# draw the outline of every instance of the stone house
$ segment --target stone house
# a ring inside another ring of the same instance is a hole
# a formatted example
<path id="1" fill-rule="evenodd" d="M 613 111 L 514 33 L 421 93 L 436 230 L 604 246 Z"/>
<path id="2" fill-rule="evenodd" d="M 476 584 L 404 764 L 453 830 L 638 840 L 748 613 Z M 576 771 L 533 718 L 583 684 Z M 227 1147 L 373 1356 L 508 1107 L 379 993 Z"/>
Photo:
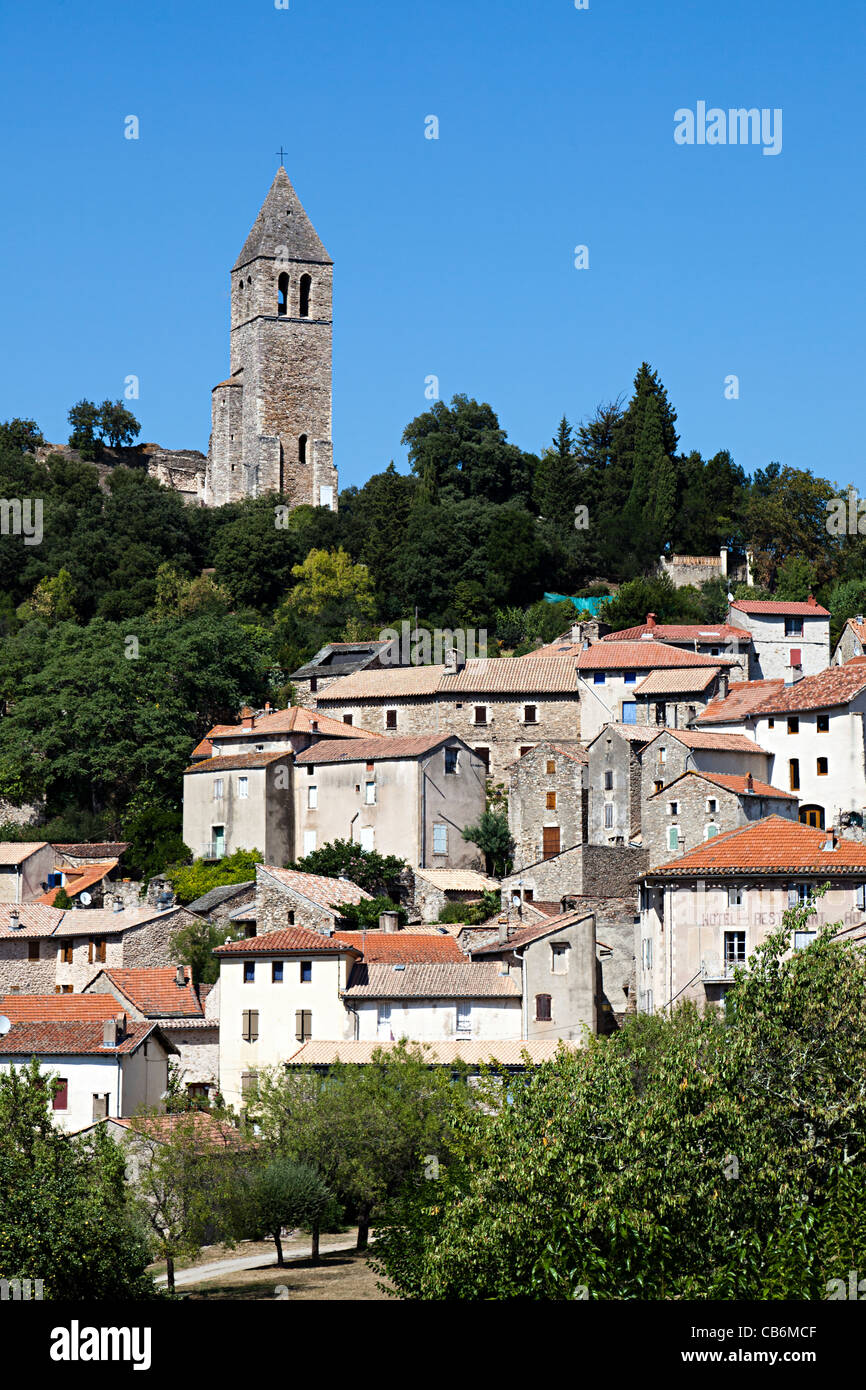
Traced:
<path id="1" fill-rule="evenodd" d="M 0 905 L 0 990 L 25 994 L 71 993 L 82 991 L 103 967 L 161 966 L 174 964 L 169 940 L 179 928 L 197 919 L 186 909 L 178 907 L 164 911 L 153 908 L 115 911 L 100 909 L 59 910 L 41 904 Z"/>
<path id="2" fill-rule="evenodd" d="M 829 625 L 829 612 L 810 595 L 807 602 L 737 600 L 731 603 L 727 621 L 747 628 L 751 635 L 749 677 L 753 679 L 772 679 L 781 677 L 789 682 L 821 672 L 830 664 Z"/>
<path id="3" fill-rule="evenodd" d="M 284 863 L 294 857 L 294 842 L 291 787 L 291 751 L 232 754 L 216 756 L 191 764 L 184 773 L 183 818 L 183 839 L 195 858 L 218 859 L 242 849 L 258 849 L 268 861 Z"/>
<path id="4" fill-rule="evenodd" d="M 672 646 L 711 657 L 726 656 L 734 659 L 729 673 L 732 680 L 748 679 L 749 650 L 751 645 L 751 635 L 747 628 L 726 623 L 712 624 L 659 624 L 655 614 L 649 612 L 643 624 L 609 633 L 600 640 L 607 641 L 639 641 L 647 637 Z"/>
<path id="5" fill-rule="evenodd" d="M 786 908 L 806 902 L 815 887 L 829 883 L 827 894 L 819 899 L 807 928 L 793 936 L 793 950 L 808 945 L 819 925 L 840 921 L 843 939 L 862 944 L 866 935 L 866 845 L 774 815 L 715 837 L 667 863 L 653 866 L 642 876 L 638 992 L 639 1010 L 648 1013 L 663 1011 L 673 999 L 721 1003 L 739 965 L 747 967 L 754 950 L 781 924 Z"/>
<path id="6" fill-rule="evenodd" d="M 654 865 L 676 857 L 699 844 L 727 831 L 771 815 L 797 820 L 799 802 L 796 796 L 755 779 L 751 773 L 744 775 L 694 771 L 687 771 L 672 780 L 661 790 L 649 796 L 643 808 L 642 843 Z"/>
<path id="7" fill-rule="evenodd" d="M 206 986 L 193 986 L 191 967 L 180 965 L 137 969 L 104 969 L 89 983 L 84 992 L 88 995 L 112 996 L 129 1017 L 137 1021 L 153 1020 L 177 1049 L 181 1080 L 189 1094 L 205 1096 L 217 1088 L 219 1057 L 219 990 Z"/>
<path id="8" fill-rule="evenodd" d="M 493 942 L 475 947 L 472 951 L 473 962 L 498 962 L 501 969 L 509 971 L 506 981 L 514 974 L 519 978 L 523 1020 L 521 1036 L 532 1039 L 550 1038 L 580 1040 L 597 1032 L 598 1010 L 595 916 L 581 911 L 570 911 L 510 933 L 504 929 Z"/>
<path id="9" fill-rule="evenodd" d="M 641 759 L 641 806 L 650 797 L 689 770 L 746 775 L 750 773 L 759 781 L 768 782 L 772 759 L 769 753 L 750 736 L 741 732 L 726 732 L 700 728 L 689 730 L 662 729 L 645 747 Z"/>
<path id="10" fill-rule="evenodd" d="M 341 997 L 353 1021 L 352 1039 L 394 1041 L 404 1037 L 414 1041 L 436 1041 L 462 1037 L 478 1040 L 519 1038 L 524 1035 L 521 1025 L 522 992 L 519 971 L 513 973 L 496 962 L 430 962 L 406 964 L 401 970 L 388 963 L 370 963 L 365 959 L 356 961 Z"/>
<path id="11" fill-rule="evenodd" d="M 39 1018 L 35 1020 L 18 999 L 3 1001 L 13 1025 L 0 1040 L 0 1070 L 22 1069 L 36 1056 L 43 1071 L 59 1079 L 60 1085 L 52 1101 L 53 1122 L 66 1132 L 74 1132 L 101 1118 L 133 1115 L 142 1105 L 160 1107 L 168 1082 L 168 1062 L 176 1049 L 153 1021 L 131 1022 L 111 998 L 101 1016 L 86 1018 L 70 1007 L 71 997 L 54 995 L 39 1001 Z"/>
<path id="12" fill-rule="evenodd" d="M 295 849 L 290 858 L 306 855 L 337 839 L 356 841 L 362 848 L 399 856 L 412 866 L 448 869 L 479 868 L 481 859 L 478 847 L 462 838 L 462 830 L 477 823 L 485 808 L 485 766 L 475 752 L 456 734 L 433 734 L 323 741 L 296 756 L 294 767 L 294 803 Z"/>
<path id="13" fill-rule="evenodd" d="M 334 642 L 326 644 L 303 666 L 290 675 L 298 704 L 315 711 L 317 697 L 338 683 L 341 679 L 361 671 L 379 669 L 385 666 L 401 665 L 399 645 L 387 639 L 356 642 Z"/>
<path id="14" fill-rule="evenodd" d="M 832 658 L 832 664 L 839 665 L 866 653 L 866 620 L 861 614 L 847 620 L 834 650 Z"/>
<path id="15" fill-rule="evenodd" d="M 518 867 L 558 853 L 562 850 L 586 841 L 588 818 L 588 756 L 580 743 L 561 744 L 545 741 L 532 748 L 508 767 L 508 825 L 514 844 L 513 863 Z"/>
<path id="16" fill-rule="evenodd" d="M 54 848 L 46 842 L 16 842 L 1 841 L 0 846 L 0 903 L 22 903 L 36 900 L 43 891 L 43 882 L 47 883 L 48 874 L 54 871 L 55 853 Z"/>
<path id="17" fill-rule="evenodd" d="M 244 706 L 239 722 L 232 725 L 219 725 L 212 727 L 190 755 L 192 764 L 217 756 L 256 753 L 299 753 L 320 741 L 341 738 L 374 737 L 374 733 L 348 727 L 342 722 L 299 706 L 291 706 L 285 709 L 273 709 L 268 704 L 260 712 Z"/>
<path id="18" fill-rule="evenodd" d="M 717 699 L 724 698 L 728 690 L 728 672 L 714 668 L 702 669 L 654 670 L 634 687 L 637 723 L 654 727 L 689 728 L 704 710 Z"/>
<path id="19" fill-rule="evenodd" d="M 209 891 L 188 905 L 189 911 L 206 918 L 213 924 L 220 924 L 228 921 L 235 910 L 253 904 L 255 897 L 255 879 L 238 883 L 221 885 Z"/>
<path id="20" fill-rule="evenodd" d="M 603 727 L 588 745 L 589 809 L 588 841 L 596 845 L 627 844 L 640 833 L 642 800 L 641 773 L 643 750 L 655 736 L 654 729 L 643 724 L 627 725 L 612 723 Z"/>
<path id="21" fill-rule="evenodd" d="M 356 904 L 363 900 L 371 900 L 373 896 L 346 879 L 309 874 L 268 865 L 256 865 L 256 923 L 258 936 L 298 926 L 327 936 L 344 924 L 336 908 L 342 903 Z"/>
<path id="22" fill-rule="evenodd" d="M 651 635 L 635 641 L 612 641 L 607 638 L 580 652 L 575 661 L 581 708 L 581 738 L 588 744 L 606 723 L 637 723 L 639 703 L 635 693 L 638 684 L 653 672 L 692 669 L 696 675 L 707 673 L 710 683 L 704 688 L 709 701 L 713 681 L 718 682 L 723 671 L 727 672 L 735 658 L 724 656 L 712 657 L 657 641 Z M 646 706 L 649 696 L 642 702 Z"/>
<path id="23" fill-rule="evenodd" d="M 469 745 L 495 781 L 505 782 L 509 765 L 535 745 L 546 740 L 570 742 L 579 738 L 581 716 L 573 657 L 466 659 L 456 656 L 440 665 L 412 666 L 361 671 L 340 681 L 337 687 L 317 698 L 317 708 L 339 719 L 350 719 L 387 736 L 452 733 Z"/>
<path id="24" fill-rule="evenodd" d="M 411 868 L 404 872 L 402 880 L 406 888 L 406 894 L 403 900 L 411 919 L 427 923 L 436 923 L 444 908 L 460 904 L 472 905 L 481 901 L 485 892 L 499 892 L 499 882 L 475 870 L 467 869 L 456 870 L 435 868 Z"/>
<path id="25" fill-rule="evenodd" d="M 584 844 L 573 847 L 547 859 L 526 866 L 502 880 L 502 899 L 504 907 L 514 905 L 514 901 L 557 905 L 574 897 L 625 898 L 636 896 L 636 883 L 648 863 L 646 852 L 638 847 Z"/>
<path id="26" fill-rule="evenodd" d="M 866 811 L 866 658 L 855 658 L 843 665 L 832 666 L 792 684 L 764 682 L 757 685 L 754 699 L 722 702 L 710 708 L 700 722 L 702 728 L 709 718 L 715 728 L 722 727 L 727 713 L 726 727 L 740 731 L 770 753 L 769 781 L 775 788 L 795 793 L 800 799 L 799 816 L 804 823 L 819 827 L 846 822 L 861 827 Z"/>

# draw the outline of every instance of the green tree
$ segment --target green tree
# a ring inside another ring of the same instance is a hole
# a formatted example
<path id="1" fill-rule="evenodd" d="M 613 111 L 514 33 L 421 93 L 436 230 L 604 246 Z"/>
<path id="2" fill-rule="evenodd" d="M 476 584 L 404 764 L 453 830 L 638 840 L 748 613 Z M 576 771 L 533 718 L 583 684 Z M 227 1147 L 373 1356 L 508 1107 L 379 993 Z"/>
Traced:
<path id="1" fill-rule="evenodd" d="M 403 433 L 402 442 L 407 445 L 412 471 L 421 483 L 420 497 L 428 503 L 453 502 L 471 497 L 501 504 L 516 499 L 528 501 L 537 460 L 507 442 L 507 437 L 491 407 L 459 394 L 453 397 L 450 406 L 443 401 L 436 401 L 430 409 L 409 423 Z"/>
<path id="2" fill-rule="evenodd" d="M 190 966 L 194 985 L 215 983 L 219 977 L 219 963 L 213 954 L 215 949 L 230 940 L 241 939 L 244 931 L 240 923 L 217 924 L 202 920 L 189 923 L 175 931 L 170 938 L 170 949 L 173 957 L 180 963 Z"/>
<path id="3" fill-rule="evenodd" d="M 791 554 L 779 565 L 776 575 L 774 597 L 783 601 L 801 602 L 806 600 L 816 584 L 816 566 L 801 555 Z"/>
<path id="4" fill-rule="evenodd" d="M 284 1265 L 281 1232 L 283 1228 L 320 1227 L 334 1211 L 335 1204 L 333 1196 L 313 1166 L 278 1156 L 257 1164 L 244 1174 L 232 1201 L 234 1233 L 241 1239 L 262 1240 L 269 1237 L 275 1243 L 278 1267 Z"/>
<path id="5" fill-rule="evenodd" d="M 69 445 L 77 450 L 83 460 L 95 460 L 100 458 L 102 453 L 102 441 L 96 436 L 100 426 L 100 408 L 93 402 L 83 398 L 70 408 L 68 415 L 68 421 L 72 428 L 69 438 Z"/>
<path id="6" fill-rule="evenodd" d="M 62 567 L 56 577 L 46 577 L 40 580 L 31 598 L 18 608 L 18 617 L 23 622 L 38 620 L 50 625 L 60 622 L 76 622 L 76 596 L 70 573 Z"/>
<path id="7" fill-rule="evenodd" d="M 71 1138 L 54 1125 L 49 1104 L 58 1084 L 56 1078 L 43 1072 L 35 1058 L 27 1066 L 0 1074 L 0 1279 L 41 1279 L 46 1300 L 122 1300 L 155 1298 L 156 1290 L 146 1269 L 150 1259 L 147 1242 L 137 1221 L 126 1188 L 123 1154 L 101 1126 L 84 1138 Z"/>
<path id="8" fill-rule="evenodd" d="M 407 867 L 405 862 L 397 856 L 384 856 L 375 851 L 363 849 L 357 842 L 337 839 L 286 866 L 305 873 L 345 879 L 375 896 L 396 896 L 399 890 L 400 876 Z"/>
<path id="9" fill-rule="evenodd" d="M 140 432 L 141 427 L 137 419 L 123 404 L 121 400 L 114 401 L 104 400 L 99 408 L 97 420 L 98 428 L 111 447 L 115 448 L 130 445 Z"/>
<path id="10" fill-rule="evenodd" d="M 464 828 L 461 833 L 464 840 L 475 844 L 484 855 L 487 872 L 501 878 L 509 871 L 515 846 L 508 827 L 507 811 L 486 809 L 482 814 L 479 820 L 475 825 Z"/>
<path id="11" fill-rule="evenodd" d="M 168 869 L 166 874 L 180 903 L 186 904 L 194 901 L 212 889 L 220 886 L 243 883 L 256 878 L 256 865 L 263 862 L 260 851 L 241 848 L 215 862 L 195 859 L 190 865 L 176 864 Z"/>
<path id="12" fill-rule="evenodd" d="M 27 454 L 34 454 L 37 448 L 45 445 L 45 440 L 35 421 L 16 417 L 11 420 L 0 423 L 0 449 L 5 448 L 14 451 Z"/>
<path id="13" fill-rule="evenodd" d="M 623 584 L 615 595 L 601 606 L 601 616 L 614 632 L 646 623 L 647 613 L 654 612 L 659 623 L 699 623 L 706 620 L 704 604 L 698 591 L 689 586 L 677 590 L 666 573 L 631 580 Z"/>

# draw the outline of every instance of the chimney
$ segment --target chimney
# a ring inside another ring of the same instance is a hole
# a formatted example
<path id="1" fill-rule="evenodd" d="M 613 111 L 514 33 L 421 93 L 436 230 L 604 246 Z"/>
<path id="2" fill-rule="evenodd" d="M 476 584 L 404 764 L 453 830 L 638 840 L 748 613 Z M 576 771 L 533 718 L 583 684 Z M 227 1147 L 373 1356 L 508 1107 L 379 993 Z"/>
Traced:
<path id="1" fill-rule="evenodd" d="M 571 625 L 570 636 L 571 643 L 579 643 L 581 639 L 581 626 L 578 622 Z"/>
<path id="2" fill-rule="evenodd" d="M 446 649 L 444 657 L 444 675 L 455 675 L 465 667 L 465 655 L 460 652 L 456 646 L 451 646 Z"/>
<path id="3" fill-rule="evenodd" d="M 720 670 L 718 681 L 718 692 L 720 700 L 727 697 L 729 689 L 729 674 L 728 670 Z"/>
<path id="4" fill-rule="evenodd" d="M 264 714 L 268 716 L 271 712 L 271 706 L 269 702 L 266 702 L 264 708 Z"/>
<path id="5" fill-rule="evenodd" d="M 812 606 L 817 606 L 814 596 L 810 593 L 807 599 L 807 603 Z"/>
<path id="6" fill-rule="evenodd" d="M 378 920 L 380 929 L 385 933 L 393 934 L 399 931 L 399 915 L 397 911 L 386 910 L 381 913 Z"/>
<path id="7" fill-rule="evenodd" d="M 102 1047 L 115 1047 L 122 1041 L 126 1033 L 126 1013 L 121 1013 L 103 1021 L 103 1034 Z"/>
<path id="8" fill-rule="evenodd" d="M 652 612 L 646 614 L 646 626 L 650 629 L 654 629 L 656 625 L 656 614 Z"/>
<path id="9" fill-rule="evenodd" d="M 18 930 L 21 926 L 20 915 L 17 909 L 14 908 L 9 911 L 9 926 L 10 930 Z"/>
<path id="10" fill-rule="evenodd" d="M 119 897 L 115 897 L 112 910 L 115 914 L 123 911 L 123 902 Z"/>
<path id="11" fill-rule="evenodd" d="M 317 735 L 318 731 L 318 720 L 312 719 L 310 723 L 311 732 Z"/>
<path id="12" fill-rule="evenodd" d="M 754 789 L 754 781 L 752 773 L 750 772 L 746 775 L 745 782 L 745 791 L 748 793 L 753 793 Z"/>
<path id="13" fill-rule="evenodd" d="M 863 614 L 858 614 L 855 618 L 855 622 L 858 626 L 862 626 L 864 622 L 864 618 Z"/>
<path id="14" fill-rule="evenodd" d="M 185 988 L 186 984 L 186 974 L 184 965 L 178 964 L 176 971 L 176 983 L 179 988 Z"/>
<path id="15" fill-rule="evenodd" d="M 498 926 L 498 940 L 500 944 L 506 944 L 508 940 L 508 926 L 507 917 L 503 917 L 499 919 Z"/>

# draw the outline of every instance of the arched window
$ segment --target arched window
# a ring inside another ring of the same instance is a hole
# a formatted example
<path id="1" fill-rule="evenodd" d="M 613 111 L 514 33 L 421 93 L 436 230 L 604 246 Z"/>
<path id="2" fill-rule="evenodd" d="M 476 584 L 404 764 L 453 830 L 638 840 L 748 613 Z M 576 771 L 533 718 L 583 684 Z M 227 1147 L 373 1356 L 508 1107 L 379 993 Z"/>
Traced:
<path id="1" fill-rule="evenodd" d="M 279 275 L 278 280 L 277 310 L 278 316 L 286 316 L 288 308 L 289 275 L 284 272 Z"/>
<path id="2" fill-rule="evenodd" d="M 803 805 L 799 808 L 799 822 L 812 827 L 821 829 L 825 829 L 825 817 L 824 808 L 818 805 L 811 804 Z"/>
<path id="3" fill-rule="evenodd" d="M 308 437 L 306 434 L 302 434 L 299 438 L 298 445 L 298 459 L 299 463 L 304 464 L 307 462 L 307 449 Z"/>
<path id="4" fill-rule="evenodd" d="M 311 276 L 305 273 L 301 276 L 300 283 L 299 306 L 299 313 L 301 317 L 308 317 L 310 312 Z"/>

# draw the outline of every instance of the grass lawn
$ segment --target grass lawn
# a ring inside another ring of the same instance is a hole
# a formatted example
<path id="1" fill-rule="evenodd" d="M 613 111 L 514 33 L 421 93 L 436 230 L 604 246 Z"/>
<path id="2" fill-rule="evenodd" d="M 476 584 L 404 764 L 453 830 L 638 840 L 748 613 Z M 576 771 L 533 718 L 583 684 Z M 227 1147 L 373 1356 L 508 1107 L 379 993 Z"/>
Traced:
<path id="1" fill-rule="evenodd" d="M 323 1248 L 321 1263 L 315 1267 L 307 1260 L 296 1261 L 281 1268 L 277 1265 L 275 1253 L 273 1265 L 263 1268 L 235 1272 L 210 1279 L 198 1285 L 188 1285 L 178 1291 L 182 1295 L 196 1301 L 274 1301 L 297 1300 L 320 1301 L 355 1300 L 384 1300 L 388 1296 L 377 1287 L 377 1281 L 364 1256 L 351 1250 L 329 1254 Z"/>

